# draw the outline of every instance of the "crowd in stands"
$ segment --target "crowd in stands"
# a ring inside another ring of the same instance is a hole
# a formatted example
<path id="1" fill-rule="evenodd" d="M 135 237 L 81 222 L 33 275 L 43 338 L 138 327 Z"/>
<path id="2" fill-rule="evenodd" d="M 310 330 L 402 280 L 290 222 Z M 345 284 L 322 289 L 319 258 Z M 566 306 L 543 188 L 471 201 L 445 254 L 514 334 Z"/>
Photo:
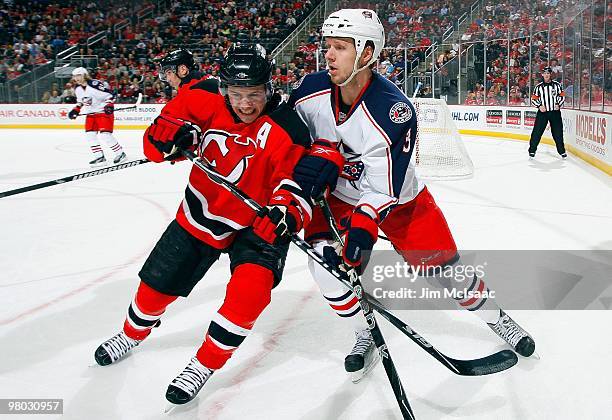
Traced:
<path id="1" fill-rule="evenodd" d="M 315 0 L 290 0 L 266 3 L 207 0 L 169 1 L 164 11 L 128 25 L 119 33 L 111 32 L 112 25 L 135 11 L 122 6 L 117 8 L 108 1 L 84 3 L 68 0 L 61 3 L 33 2 L 29 4 L 6 2 L 0 13 L 0 83 L 47 62 L 69 45 L 81 45 L 81 53 L 95 55 L 98 61 L 92 67 L 92 76 L 108 81 L 115 90 L 119 101 L 132 102 L 141 92 L 148 103 L 166 103 L 175 93 L 157 78 L 157 61 L 169 51 L 180 46 L 194 50 L 201 72 L 216 76 L 225 51 L 232 41 L 260 42 L 269 52 L 296 27 L 319 1 Z M 511 0 L 485 3 L 480 15 L 461 36 L 455 36 L 455 44 L 437 47 L 433 61 L 423 73 L 416 73 L 417 64 L 424 62 L 427 48 L 442 40 L 443 35 L 472 4 L 474 0 L 413 0 L 392 2 L 376 0 L 366 2 L 341 0 L 337 7 L 365 7 L 374 9 L 383 22 L 387 36 L 386 46 L 377 64 L 377 71 L 402 88 L 407 74 L 430 80 L 432 67 L 437 77 L 453 79 L 448 73 L 451 64 L 457 61 L 458 43 L 462 44 L 462 59 L 467 58 L 468 45 L 473 56 L 464 103 L 472 105 L 529 105 L 529 90 L 538 82 L 541 69 L 548 64 L 553 68 L 555 79 L 564 81 L 569 93 L 568 102 L 589 100 L 595 105 L 604 101 L 604 95 L 612 95 L 610 71 L 604 72 L 604 59 L 610 51 L 605 48 L 595 49 L 592 72 L 578 66 L 567 47 L 569 34 L 555 28 L 554 16 L 560 8 L 569 8 L 577 0 L 546 0 L 542 2 L 527 0 Z M 304 74 L 317 70 L 317 55 L 323 47 L 319 31 L 313 30 L 299 46 L 291 60 L 277 65 L 273 78 L 274 88 L 287 92 Z M 62 86 L 55 84 L 42 96 L 43 103 L 69 102 L 74 97 L 70 83 L 67 79 Z M 83 45 L 84 38 L 102 31 L 109 31 L 109 36 L 90 48 Z M 319 55 L 319 68 L 324 68 L 324 57 Z M 431 92 L 427 84 L 421 92 Z"/>
<path id="2" fill-rule="evenodd" d="M 45 64 L 54 58 L 56 54 L 71 46 L 84 43 L 89 36 L 111 30 L 113 25 L 131 14 L 133 10 L 120 3 L 104 0 L 86 2 L 75 0 L 51 1 L 10 1 L 4 0 L 0 10 L 0 83 L 11 80 L 41 64 Z M 138 7 L 143 6 L 140 1 Z"/>

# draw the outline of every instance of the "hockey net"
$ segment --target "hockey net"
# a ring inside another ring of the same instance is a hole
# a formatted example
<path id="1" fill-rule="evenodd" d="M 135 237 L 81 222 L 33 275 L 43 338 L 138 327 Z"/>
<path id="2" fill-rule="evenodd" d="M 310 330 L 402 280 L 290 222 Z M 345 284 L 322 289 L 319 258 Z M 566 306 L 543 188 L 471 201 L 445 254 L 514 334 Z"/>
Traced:
<path id="1" fill-rule="evenodd" d="M 474 170 L 473 164 L 463 144 L 462 140 L 454 122 L 449 108 L 444 100 L 431 98 L 415 98 L 411 100 L 416 110 L 418 125 L 415 153 L 416 174 L 423 179 L 438 180 L 463 179 L 473 176 Z"/>

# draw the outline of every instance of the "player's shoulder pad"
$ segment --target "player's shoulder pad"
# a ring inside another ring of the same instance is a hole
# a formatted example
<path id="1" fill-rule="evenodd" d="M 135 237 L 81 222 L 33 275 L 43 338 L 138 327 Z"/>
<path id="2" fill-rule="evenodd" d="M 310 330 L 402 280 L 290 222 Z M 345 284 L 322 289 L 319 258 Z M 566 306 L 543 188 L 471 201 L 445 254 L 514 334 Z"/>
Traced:
<path id="1" fill-rule="evenodd" d="M 288 102 L 291 107 L 294 107 L 296 102 L 305 97 L 317 92 L 323 91 L 331 88 L 332 84 L 326 70 L 317 72 L 306 75 L 296 82 L 294 84 L 292 88 L 293 89 Z"/>
<path id="2" fill-rule="evenodd" d="M 218 94 L 219 92 L 219 80 L 215 78 L 207 78 L 196 83 L 189 87 L 189 90 L 203 90 L 211 93 Z"/>
<path id="3" fill-rule="evenodd" d="M 395 84 L 387 79 L 375 73 L 369 88 L 369 93 L 364 99 L 365 106 L 377 125 L 384 131 L 391 141 L 393 141 L 401 136 L 402 142 L 407 130 L 415 124 L 416 120 L 416 112 L 413 105 L 403 92 L 400 91 Z"/>
<path id="4" fill-rule="evenodd" d="M 89 86 L 97 90 L 110 93 L 110 86 L 107 82 L 95 79 L 92 79 L 87 82 Z"/>
<path id="5" fill-rule="evenodd" d="M 294 144 L 309 148 L 311 143 L 309 130 L 296 111 L 291 108 L 288 104 L 283 102 L 273 111 L 269 114 L 269 118 L 284 130 L 290 137 Z"/>

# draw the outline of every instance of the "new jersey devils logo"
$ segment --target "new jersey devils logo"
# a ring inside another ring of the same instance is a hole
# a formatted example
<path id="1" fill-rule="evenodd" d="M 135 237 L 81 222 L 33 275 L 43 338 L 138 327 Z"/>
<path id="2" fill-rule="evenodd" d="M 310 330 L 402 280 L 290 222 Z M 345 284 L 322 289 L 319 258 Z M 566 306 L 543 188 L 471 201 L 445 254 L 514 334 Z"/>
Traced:
<path id="1" fill-rule="evenodd" d="M 253 157 L 257 149 L 257 145 L 255 141 L 249 137 L 245 137 L 239 134 L 233 134 L 220 130 L 207 130 L 199 147 L 199 155 L 206 159 L 215 169 L 219 173 L 233 183 L 237 183 L 241 178 L 248 165 L 249 159 Z"/>

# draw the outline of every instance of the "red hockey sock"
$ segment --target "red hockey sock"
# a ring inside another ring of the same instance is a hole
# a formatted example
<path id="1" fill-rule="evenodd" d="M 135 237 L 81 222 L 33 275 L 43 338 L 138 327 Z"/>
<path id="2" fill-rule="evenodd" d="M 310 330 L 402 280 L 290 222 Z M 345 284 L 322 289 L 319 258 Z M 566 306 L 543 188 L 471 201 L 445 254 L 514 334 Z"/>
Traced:
<path id="1" fill-rule="evenodd" d="M 178 296 L 167 295 L 157 291 L 141 281 L 134 299 L 128 309 L 128 313 L 124 325 L 124 331 L 127 336 L 136 340 L 142 340 L 150 334 L 152 328 L 157 325 L 167 306 L 171 303 L 176 300 Z"/>
<path id="2" fill-rule="evenodd" d="M 212 319 L 203 344 L 199 349 L 196 356 L 201 363 L 210 369 L 220 369 L 232 355 L 239 345 L 243 342 L 261 313 L 270 302 L 274 277 L 271 270 L 255 264 L 242 264 L 235 269 L 227 287 L 225 300 L 218 312 Z"/>

